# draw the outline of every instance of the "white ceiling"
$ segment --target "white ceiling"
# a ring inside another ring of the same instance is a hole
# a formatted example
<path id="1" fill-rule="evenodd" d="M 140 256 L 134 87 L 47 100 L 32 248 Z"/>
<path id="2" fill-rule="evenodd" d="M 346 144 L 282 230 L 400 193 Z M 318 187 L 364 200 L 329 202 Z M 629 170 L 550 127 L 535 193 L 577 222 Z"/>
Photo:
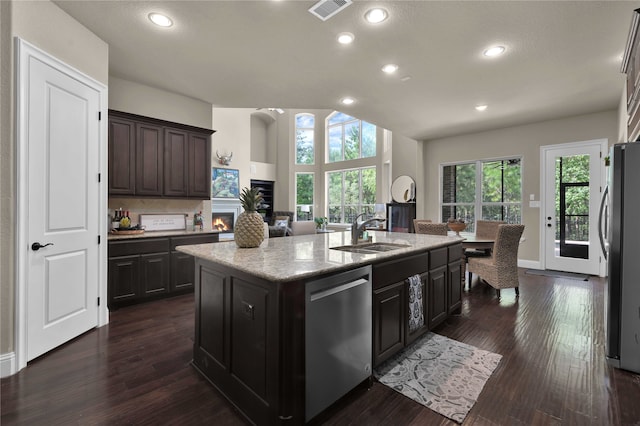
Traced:
<path id="1" fill-rule="evenodd" d="M 307 11 L 316 1 L 55 1 L 55 3 L 109 44 L 110 75 L 196 98 L 220 107 L 262 107 L 336 109 L 417 140 L 467 133 L 617 108 L 625 85 L 620 66 L 633 9 L 640 7 L 640 1 L 357 1 L 324 23 Z M 380 25 L 367 24 L 363 18 L 364 12 L 373 5 L 386 7 L 391 17 Z M 151 12 L 163 12 L 172 18 L 175 25 L 167 30 L 151 25 L 146 16 Z M 493 44 L 507 45 L 507 53 L 500 58 L 484 59 L 481 51 Z M 356 36 L 355 43 L 346 46 L 336 43 L 337 34 L 348 30 Z M 400 68 L 396 75 L 384 75 L 380 68 L 387 63 L 396 63 Z M 349 95 L 358 101 L 350 107 L 340 106 L 338 100 Z M 477 112 L 473 107 L 481 102 L 490 105 L 484 113 Z"/>

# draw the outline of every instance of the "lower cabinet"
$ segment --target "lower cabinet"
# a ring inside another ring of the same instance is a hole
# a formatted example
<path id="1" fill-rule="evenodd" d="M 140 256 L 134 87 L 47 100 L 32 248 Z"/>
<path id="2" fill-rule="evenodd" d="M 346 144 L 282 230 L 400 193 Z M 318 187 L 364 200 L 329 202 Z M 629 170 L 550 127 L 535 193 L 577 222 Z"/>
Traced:
<path id="1" fill-rule="evenodd" d="M 373 295 L 373 364 L 377 366 L 420 337 L 446 320 L 449 315 L 460 311 L 462 300 L 461 272 L 462 260 L 462 246 L 458 244 L 453 246 L 438 248 L 420 254 L 372 265 Z M 411 330 L 409 324 L 409 300 L 411 291 L 408 278 L 416 274 L 420 275 L 420 292 L 422 300 L 423 325 Z"/>
<path id="2" fill-rule="evenodd" d="M 448 314 L 447 295 L 448 291 L 447 278 L 447 270 L 448 250 L 446 246 L 429 252 L 430 264 L 428 283 L 429 314 L 428 316 L 429 328 L 431 329 L 442 323 L 446 319 Z"/>
<path id="3" fill-rule="evenodd" d="M 108 306 L 110 310 L 118 307 L 142 302 L 157 298 L 166 297 L 194 290 L 194 257 L 176 251 L 175 247 L 181 245 L 200 244 L 218 242 L 218 234 L 202 234 L 202 235 L 171 237 L 155 237 L 124 240 L 108 241 Z"/>

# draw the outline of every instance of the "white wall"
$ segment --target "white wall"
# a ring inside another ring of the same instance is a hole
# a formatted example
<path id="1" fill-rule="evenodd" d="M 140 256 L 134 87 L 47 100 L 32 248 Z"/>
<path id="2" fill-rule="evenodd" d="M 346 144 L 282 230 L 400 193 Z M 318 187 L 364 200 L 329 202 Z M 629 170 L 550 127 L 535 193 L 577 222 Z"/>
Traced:
<path id="1" fill-rule="evenodd" d="M 2 219 L 0 229 L 0 246 L 2 262 L 0 277 L 0 354 L 4 362 L 5 355 L 14 351 L 14 298 L 15 286 L 14 255 L 15 235 L 13 231 L 16 198 L 14 174 L 16 170 L 13 121 L 14 111 L 6 112 L 7 107 L 12 110 L 14 106 L 12 87 L 15 80 L 14 67 L 13 37 L 19 37 L 102 83 L 108 85 L 108 45 L 52 3 L 48 1 L 0 1 L 0 9 L 2 28 L 2 102 L 3 110 L 0 116 L 2 123 L 2 139 L 0 185 L 2 205 Z"/>
<path id="2" fill-rule="evenodd" d="M 250 187 L 251 141 L 251 114 L 255 112 L 255 109 L 247 108 L 214 108 L 212 110 L 212 119 L 213 127 L 216 131 L 212 140 L 212 150 L 214 158 L 212 164 L 215 167 L 237 169 L 239 170 L 240 188 Z M 233 151 L 233 158 L 229 166 L 220 165 L 215 156 L 216 149 L 221 155 Z"/>
<path id="3" fill-rule="evenodd" d="M 422 195 L 418 200 L 417 217 L 439 219 L 440 175 L 440 164 L 445 163 L 510 156 L 522 157 L 523 191 L 522 219 L 525 226 L 525 242 L 520 246 L 519 259 L 539 262 L 540 209 L 528 207 L 529 194 L 534 194 L 536 200 L 540 200 L 540 146 L 608 138 L 610 145 L 618 141 L 619 132 L 617 109 L 603 112 L 484 132 L 422 142 L 422 158 L 424 173 L 422 184 L 417 188 Z"/>

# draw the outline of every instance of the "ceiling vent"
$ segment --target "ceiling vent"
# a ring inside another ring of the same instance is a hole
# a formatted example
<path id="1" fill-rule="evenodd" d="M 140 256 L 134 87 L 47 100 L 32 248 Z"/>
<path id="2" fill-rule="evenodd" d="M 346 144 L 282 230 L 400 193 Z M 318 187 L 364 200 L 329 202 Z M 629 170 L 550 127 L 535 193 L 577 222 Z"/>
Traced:
<path id="1" fill-rule="evenodd" d="M 352 0 L 321 0 L 311 7 L 308 11 L 323 21 L 325 21 L 339 12 L 345 8 L 352 4 Z"/>

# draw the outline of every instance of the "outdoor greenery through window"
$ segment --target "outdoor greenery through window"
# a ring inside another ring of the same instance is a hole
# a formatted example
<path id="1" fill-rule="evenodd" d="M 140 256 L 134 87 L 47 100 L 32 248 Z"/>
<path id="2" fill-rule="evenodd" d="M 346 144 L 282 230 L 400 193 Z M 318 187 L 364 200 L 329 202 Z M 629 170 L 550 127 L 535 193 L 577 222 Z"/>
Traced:
<path id="1" fill-rule="evenodd" d="M 555 177 L 556 193 L 555 200 L 556 222 L 556 240 L 563 241 L 567 240 L 589 242 L 589 202 L 590 194 L 589 189 L 590 155 L 583 154 L 556 158 Z"/>
<path id="2" fill-rule="evenodd" d="M 296 173 L 296 216 L 297 220 L 313 220 L 314 188 L 314 173 Z"/>
<path id="3" fill-rule="evenodd" d="M 361 213 L 365 213 L 369 216 L 373 216 L 376 199 L 376 167 L 329 172 L 327 174 L 329 223 L 351 223 Z"/>
<path id="4" fill-rule="evenodd" d="M 443 222 L 453 218 L 463 219 L 467 224 L 466 232 L 475 232 L 475 223 L 476 219 L 505 221 L 509 223 L 521 223 L 522 188 L 521 161 L 518 157 L 510 159 L 479 161 L 470 163 L 447 165 L 442 167 L 442 200 L 441 209 Z"/>
<path id="5" fill-rule="evenodd" d="M 314 126 L 315 120 L 313 114 L 304 113 L 296 114 L 295 118 L 296 132 L 296 164 L 314 164 Z"/>
<path id="6" fill-rule="evenodd" d="M 327 118 L 327 131 L 329 147 L 328 152 L 328 162 L 336 162 L 361 158 L 376 157 L 376 126 L 340 112 L 335 112 Z"/>

